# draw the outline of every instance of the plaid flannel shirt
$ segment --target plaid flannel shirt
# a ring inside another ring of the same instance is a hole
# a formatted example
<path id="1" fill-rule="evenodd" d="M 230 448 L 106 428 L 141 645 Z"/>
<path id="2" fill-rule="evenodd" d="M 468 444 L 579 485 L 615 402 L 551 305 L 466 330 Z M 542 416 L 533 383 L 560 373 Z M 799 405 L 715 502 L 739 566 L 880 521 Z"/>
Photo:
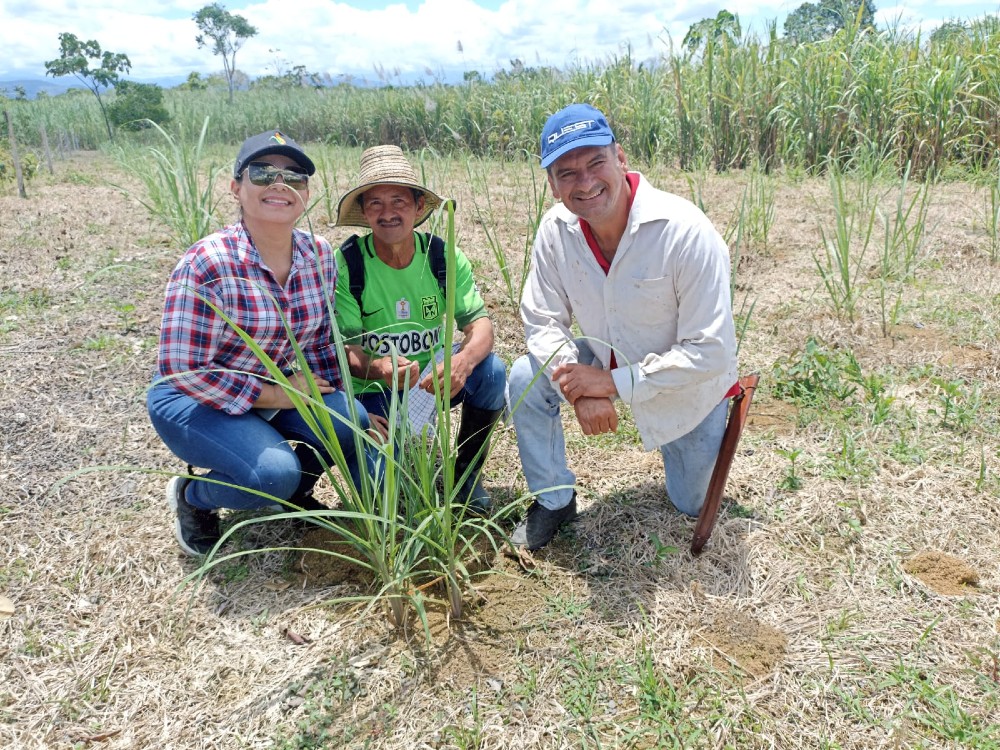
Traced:
<path id="1" fill-rule="evenodd" d="M 229 323 L 210 306 L 211 302 L 254 340 L 264 353 L 285 370 L 294 366 L 295 354 L 283 318 L 301 348 L 312 373 L 329 381 L 338 390 L 343 386 L 332 338 L 331 315 L 337 275 L 335 256 L 327 240 L 317 237 L 315 250 L 308 233 L 293 230 L 293 260 L 286 286 L 280 286 L 263 262 L 242 222 L 225 228 L 197 242 L 180 258 L 167 285 L 158 354 L 157 377 L 166 378 L 171 386 L 202 403 L 235 415 L 249 411 L 259 396 L 268 370 Z"/>

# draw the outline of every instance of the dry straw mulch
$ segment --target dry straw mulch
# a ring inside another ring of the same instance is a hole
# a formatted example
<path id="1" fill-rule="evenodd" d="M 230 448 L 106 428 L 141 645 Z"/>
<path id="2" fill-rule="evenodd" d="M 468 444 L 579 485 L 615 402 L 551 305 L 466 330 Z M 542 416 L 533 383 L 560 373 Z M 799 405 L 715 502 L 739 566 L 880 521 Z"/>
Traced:
<path id="1" fill-rule="evenodd" d="M 764 374 L 715 534 L 701 558 L 686 553 L 693 525 L 665 502 L 659 456 L 641 452 L 627 420 L 619 437 L 583 438 L 567 420 L 569 458 L 579 474 L 581 519 L 527 565 L 501 555 L 475 580 L 464 618 L 451 621 L 435 603 L 429 607 L 430 644 L 417 626 L 402 634 L 389 630 L 378 608 L 329 601 L 368 593 L 367 578 L 347 568 L 324 571 L 300 552 L 269 552 L 224 564 L 198 588 L 177 589 L 196 564 L 178 553 L 162 493 L 168 473 L 183 469 L 154 436 L 142 401 L 153 364 L 164 280 L 180 252 L 140 207 L 91 174 L 129 182 L 101 155 L 80 155 L 30 186 L 30 198 L 0 197 L 0 748 L 453 748 L 669 747 L 814 748 L 997 747 L 998 674 L 1000 562 L 997 428 L 1000 272 L 986 260 L 978 191 L 966 184 L 936 187 L 929 261 L 905 293 L 899 326 L 883 338 L 872 297 L 853 323 L 837 320 L 826 305 L 814 268 L 818 220 L 829 220 L 824 179 L 777 180 L 776 220 L 767 245 L 745 255 L 738 270 L 737 300 L 757 301 L 742 352 L 743 368 Z M 825 416 L 775 399 L 769 393 L 772 364 L 800 351 L 808 335 L 855 354 L 866 372 L 888 372 L 899 422 L 856 428 L 848 446 Z M 523 350 L 519 323 L 471 207 L 484 196 L 467 183 L 463 164 L 440 162 L 429 177 L 458 199 L 460 240 L 474 261 L 498 330 L 498 350 L 509 361 Z M 517 265 L 525 227 L 524 167 L 495 166 L 491 190 L 510 204 L 496 228 Z M 961 433 L 940 425 L 940 387 L 954 380 L 978 386 L 982 402 L 972 429 Z M 504 428 L 489 462 L 487 484 L 502 499 L 524 492 L 512 432 Z M 720 229 L 730 222 L 746 176 L 705 176 L 701 196 Z M 287 524 L 265 523 L 247 530 L 232 548 L 298 545 L 303 533 Z M 688 196 L 683 175 L 656 173 L 658 183 Z M 802 486 L 787 483 L 793 450 Z M 339 153 L 346 181 L 358 156 Z M 851 475 L 835 470 L 848 449 Z M 319 221 L 319 230 L 335 241 L 343 237 Z"/>

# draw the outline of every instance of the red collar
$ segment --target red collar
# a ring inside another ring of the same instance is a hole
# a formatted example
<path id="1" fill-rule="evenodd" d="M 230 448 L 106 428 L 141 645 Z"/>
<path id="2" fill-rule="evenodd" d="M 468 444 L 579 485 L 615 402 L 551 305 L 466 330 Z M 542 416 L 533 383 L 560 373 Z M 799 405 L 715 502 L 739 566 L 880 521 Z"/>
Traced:
<path id="1" fill-rule="evenodd" d="M 607 276 L 610 269 L 610 262 L 604 256 L 593 234 L 591 227 L 582 217 L 579 221 L 584 236 L 598 263 Z M 627 172 L 625 178 L 630 190 L 627 206 L 627 213 L 630 213 L 634 200 L 635 195 L 639 182 L 639 174 L 635 172 Z"/>

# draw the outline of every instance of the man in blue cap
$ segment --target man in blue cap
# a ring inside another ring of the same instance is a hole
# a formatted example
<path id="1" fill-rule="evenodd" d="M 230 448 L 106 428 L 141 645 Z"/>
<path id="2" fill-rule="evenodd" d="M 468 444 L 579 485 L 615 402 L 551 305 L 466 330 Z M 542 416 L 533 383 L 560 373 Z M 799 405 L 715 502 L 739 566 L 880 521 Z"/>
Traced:
<path id="1" fill-rule="evenodd" d="M 567 466 L 560 411 L 563 401 L 571 405 L 584 435 L 595 435 L 618 430 L 617 400 L 630 406 L 645 449 L 660 448 L 665 468 L 667 496 L 680 512 L 696 516 L 703 503 L 725 427 L 728 398 L 738 392 L 735 331 L 730 300 L 730 260 L 727 245 L 702 211 L 687 200 L 654 188 L 643 176 L 628 169 L 627 160 L 603 113 L 588 104 L 572 104 L 549 117 L 541 136 L 541 162 L 558 203 L 544 215 L 537 232 L 521 305 L 529 353 L 514 362 L 509 375 L 510 401 L 522 465 L 529 488 L 535 498 L 511 539 L 533 551 L 549 543 L 560 526 L 576 516 L 575 476 Z M 583 336 L 572 332 L 574 320 Z"/>

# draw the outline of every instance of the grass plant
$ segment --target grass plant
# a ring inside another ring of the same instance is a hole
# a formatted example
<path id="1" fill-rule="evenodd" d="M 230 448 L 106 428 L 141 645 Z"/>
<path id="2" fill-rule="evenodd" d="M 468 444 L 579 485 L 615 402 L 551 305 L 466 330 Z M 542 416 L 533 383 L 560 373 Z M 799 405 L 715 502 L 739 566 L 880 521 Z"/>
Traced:
<path id="1" fill-rule="evenodd" d="M 1000 169 L 997 169 L 997 179 L 990 182 L 986 208 L 986 227 L 989 239 L 989 256 L 992 263 L 997 264 L 1000 260 Z"/>
<path id="2" fill-rule="evenodd" d="M 734 320 L 737 336 L 737 355 L 740 351 L 750 325 L 756 301 L 751 299 L 749 290 L 745 293 L 737 308 L 737 298 L 739 270 L 744 253 L 751 254 L 750 237 L 756 236 L 766 246 L 766 236 L 773 221 L 773 213 L 767 219 L 768 211 L 773 212 L 773 194 L 771 194 L 770 209 L 766 209 L 763 215 L 755 214 L 751 202 L 759 199 L 756 190 L 751 188 L 755 178 L 751 177 L 751 182 L 745 187 L 736 210 L 734 219 L 730 220 L 722 234 L 723 238 L 730 250 L 730 297 L 734 310 Z M 700 198 L 695 192 L 695 185 L 688 177 L 688 183 L 692 190 L 692 196 Z M 754 190 L 753 197 L 750 190 Z M 765 200 L 764 205 L 769 205 Z"/>
<path id="3" fill-rule="evenodd" d="M 186 579 L 201 582 L 209 571 L 240 557 L 272 550 L 244 550 L 220 555 L 221 548 L 231 536 L 253 524 L 306 516 L 344 543 L 350 554 L 318 548 L 311 551 L 356 563 L 370 572 L 375 584 L 375 593 L 339 599 L 368 601 L 368 608 L 382 602 L 390 625 L 401 630 L 408 626 L 412 611 L 429 639 L 426 604 L 433 597 L 428 588 L 441 584 L 452 617 L 461 617 L 465 590 L 472 576 L 467 564 L 478 555 L 477 544 L 484 543 L 496 553 L 504 534 L 495 520 L 467 514 L 457 495 L 465 476 L 455 476 L 450 394 L 436 393 L 437 428 L 428 434 L 412 435 L 406 416 L 406 397 L 393 393 L 388 416 L 389 433 L 385 441 L 360 429 L 353 399 L 349 421 L 356 455 L 375 454 L 375 473 L 363 478 L 359 487 L 340 479 L 349 476 L 347 462 L 335 432 L 336 422 L 345 419 L 326 407 L 301 350 L 285 320 L 299 369 L 306 374 L 306 390 L 295 389 L 286 373 L 210 299 L 202 299 L 235 331 L 266 367 L 270 381 L 282 388 L 334 463 L 323 467 L 339 497 L 337 507 L 328 511 L 306 512 L 293 510 L 268 517 L 249 518 L 230 527 L 202 566 Z M 446 246 L 447 268 L 446 320 L 454 320 L 455 280 L 455 247 L 454 204 L 448 201 Z M 449 383 L 453 327 L 445 326 L 444 380 Z M 334 339 L 343 372 L 348 372 L 344 338 L 334 326 Z M 325 289 L 329 315 L 333 318 L 333 290 Z M 344 379 L 350 397 L 350 378 Z"/>
<path id="4" fill-rule="evenodd" d="M 203 176 L 203 154 L 208 132 L 209 118 L 205 117 L 196 140 L 189 139 L 183 131 L 175 137 L 155 123 L 149 123 L 162 137 L 164 144 L 162 148 L 148 147 L 145 159 L 121 150 L 117 151 L 124 166 L 140 179 L 145 189 L 145 196 L 140 196 L 123 187 L 119 189 L 135 199 L 168 228 L 173 240 L 181 247 L 188 247 L 217 228 L 218 198 L 214 186 L 224 167 L 214 162 L 208 167 L 207 176 Z"/>
<path id="5" fill-rule="evenodd" d="M 494 170 L 484 167 L 482 161 L 471 157 L 466 160 L 466 172 L 472 186 L 473 206 L 477 221 L 481 226 L 503 285 L 506 300 L 512 309 L 518 309 L 531 258 L 531 250 L 538 226 L 545 211 L 548 181 L 540 177 L 537 169 L 528 169 L 529 180 L 517 179 L 512 191 L 504 185 L 497 185 L 497 174 Z M 511 223 L 513 217 L 524 217 L 525 224 L 523 228 L 524 246 L 511 262 L 511 254 L 499 236 L 500 228 Z M 524 169 L 516 169 L 515 175 L 523 175 Z"/>
<path id="6" fill-rule="evenodd" d="M 898 323 L 904 285 L 913 281 L 918 266 L 924 259 L 925 246 L 930 231 L 927 225 L 928 213 L 931 203 L 931 185 L 928 181 L 917 186 L 912 196 L 908 196 L 911 166 L 908 162 L 899 183 L 898 192 L 893 212 L 887 215 L 879 214 L 883 227 L 883 239 L 878 268 L 878 293 L 883 335 L 888 337 L 890 328 Z"/>
<path id="7" fill-rule="evenodd" d="M 832 229 L 820 225 L 823 252 L 813 252 L 813 259 L 832 307 L 838 316 L 842 316 L 853 322 L 866 284 L 865 275 L 865 263 L 875 226 L 877 205 L 872 194 L 872 180 L 864 179 L 859 182 L 857 196 L 853 199 L 848 195 L 846 185 L 847 179 L 838 169 L 831 169 L 829 175 L 830 188 L 834 219 Z"/>
<path id="8" fill-rule="evenodd" d="M 337 206 L 340 195 L 340 186 L 342 162 L 338 157 L 330 155 L 329 150 L 319 150 L 318 157 L 314 160 L 317 167 L 317 174 L 310 183 L 313 198 L 317 205 L 321 205 L 327 221 L 331 226 L 337 222 Z M 315 189 L 321 185 L 318 191 Z"/>
<path id="9" fill-rule="evenodd" d="M 928 226 L 928 213 L 931 203 L 931 191 L 932 183 L 927 182 L 917 185 L 911 198 L 907 196 L 910 179 L 911 166 L 908 162 L 899 183 L 898 194 L 893 213 L 886 223 L 886 231 L 894 266 L 903 280 L 912 281 L 919 265 L 924 259 L 924 249 L 928 235 L 932 228 Z"/>
<path id="10" fill-rule="evenodd" d="M 747 240 L 757 250 L 762 253 L 767 253 L 770 235 L 775 219 L 775 197 L 774 182 L 756 162 L 748 171 L 748 181 L 745 192 Z"/>

